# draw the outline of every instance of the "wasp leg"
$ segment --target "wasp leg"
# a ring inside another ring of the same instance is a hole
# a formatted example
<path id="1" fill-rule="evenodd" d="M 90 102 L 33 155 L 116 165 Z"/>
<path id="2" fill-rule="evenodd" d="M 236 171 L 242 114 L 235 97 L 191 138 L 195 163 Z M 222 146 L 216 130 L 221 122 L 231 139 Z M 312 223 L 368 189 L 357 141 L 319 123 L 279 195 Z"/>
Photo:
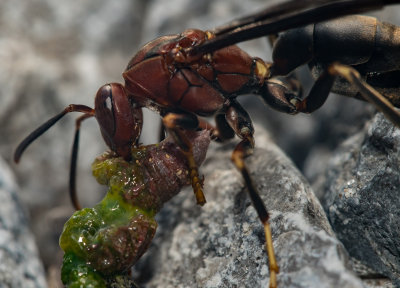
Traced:
<path id="1" fill-rule="evenodd" d="M 159 142 L 163 141 L 165 138 L 165 131 L 166 133 L 165 129 L 166 130 L 164 126 L 162 119 L 159 127 L 159 133 L 158 138 Z"/>
<path id="2" fill-rule="evenodd" d="M 223 142 L 229 139 L 231 139 L 235 136 L 235 132 L 231 127 L 228 122 L 227 122 L 225 113 L 221 114 L 216 114 L 215 119 L 216 126 L 212 132 L 211 136 L 213 140 L 217 141 L 218 142 Z"/>
<path id="3" fill-rule="evenodd" d="M 278 76 L 267 80 L 260 88 L 258 92 L 264 102 L 274 109 L 281 112 L 290 114 L 294 114 L 298 113 L 297 109 L 295 104 L 301 101 L 302 89 L 300 83 L 294 74 L 290 74 L 290 75 L 286 77 Z"/>
<path id="4" fill-rule="evenodd" d="M 269 214 L 250 176 L 250 174 L 244 162 L 244 158 L 252 154 L 254 146 L 254 130 L 252 126 L 251 119 L 247 113 L 237 102 L 233 102 L 227 110 L 226 117 L 226 121 L 242 140 L 234 149 L 231 159 L 243 176 L 247 187 L 247 189 L 253 205 L 263 225 L 265 234 L 265 246 L 269 260 L 270 282 L 270 288 L 274 288 L 277 287 L 277 283 L 276 276 L 279 271 L 274 251 L 271 230 L 269 222 Z"/>
<path id="5" fill-rule="evenodd" d="M 301 100 L 296 98 L 289 99 L 290 103 L 296 107 L 296 112 L 311 113 L 320 108 L 324 104 L 328 97 L 334 82 L 336 75 L 329 73 L 329 70 L 325 70 L 318 78 L 315 82 L 310 91 L 308 96 Z"/>
<path id="6" fill-rule="evenodd" d="M 394 124 L 400 127 L 400 114 L 390 102 L 372 87 L 364 81 L 362 79 L 358 71 L 353 68 L 353 67 L 337 63 L 333 63 L 321 74 L 314 84 L 308 96 L 304 99 L 298 102 L 292 101 L 298 112 L 310 113 L 319 108 L 320 108 L 327 98 L 336 77 L 339 76 L 347 80 L 348 82 L 357 87 L 364 99 L 372 104 L 380 111 Z"/>
<path id="7" fill-rule="evenodd" d="M 224 113 L 220 114 L 217 114 L 215 117 L 216 126 L 213 125 L 207 121 L 203 119 L 199 118 L 199 128 L 203 130 L 206 130 L 210 132 L 210 136 L 213 141 L 220 142 L 233 138 L 235 136 L 235 132 L 233 130 L 229 125 L 226 120 L 225 115 Z"/>
<path id="8" fill-rule="evenodd" d="M 394 124 L 400 128 L 400 114 L 395 108 L 393 104 L 371 86 L 362 80 L 358 71 L 356 71 L 353 67 L 336 63 L 332 63 L 328 68 L 329 73 L 331 74 L 340 76 L 344 78 L 359 89 L 359 91 L 366 101 L 370 102 L 372 104 L 390 120 Z"/>
<path id="9" fill-rule="evenodd" d="M 79 202 L 76 191 L 76 171 L 78 152 L 79 144 L 80 128 L 81 122 L 85 120 L 94 116 L 94 113 L 90 114 L 89 113 L 81 116 L 76 119 L 75 130 L 75 134 L 72 148 L 70 168 L 69 189 L 70 197 L 72 204 L 76 211 L 77 210 L 81 210 L 82 208 Z"/>
<path id="10" fill-rule="evenodd" d="M 213 135 L 215 128 L 213 125 L 208 122 L 204 120 L 199 118 L 199 123 L 198 128 L 210 131 L 210 134 Z M 166 129 L 164 125 L 162 119 L 160 125 L 159 130 L 159 134 L 158 138 L 159 142 L 163 141 L 166 137 L 165 138 Z"/>
<path id="11" fill-rule="evenodd" d="M 164 127 L 173 138 L 184 154 L 188 162 L 189 169 L 189 173 L 191 180 L 192 187 L 196 198 L 197 204 L 203 206 L 206 202 L 206 200 L 203 191 L 203 181 L 199 178 L 198 168 L 193 157 L 192 144 L 189 140 L 184 133 L 182 129 L 193 130 L 199 127 L 199 120 L 196 115 L 188 113 L 182 112 L 176 113 L 167 113 L 162 119 Z"/>
<path id="12" fill-rule="evenodd" d="M 198 118 L 199 123 L 198 128 L 202 130 L 205 130 L 209 131 L 211 138 L 211 139 L 215 140 L 217 136 L 215 135 L 216 131 L 216 127 L 204 119 L 200 118 Z"/>
<path id="13" fill-rule="evenodd" d="M 74 142 L 72 152 L 70 172 L 70 197 L 73 205 L 76 210 L 80 210 L 80 205 L 77 199 L 75 186 L 76 182 L 76 164 L 78 148 L 80 123 L 85 119 L 95 116 L 95 110 L 87 106 L 83 105 L 69 104 L 64 110 L 47 121 L 40 126 L 25 138 L 18 146 L 15 152 L 14 157 L 14 161 L 18 163 L 23 153 L 28 146 L 50 128 L 56 123 L 64 116 L 68 113 L 73 112 L 81 112 L 86 113 L 80 117 L 76 121 L 76 130 Z"/>

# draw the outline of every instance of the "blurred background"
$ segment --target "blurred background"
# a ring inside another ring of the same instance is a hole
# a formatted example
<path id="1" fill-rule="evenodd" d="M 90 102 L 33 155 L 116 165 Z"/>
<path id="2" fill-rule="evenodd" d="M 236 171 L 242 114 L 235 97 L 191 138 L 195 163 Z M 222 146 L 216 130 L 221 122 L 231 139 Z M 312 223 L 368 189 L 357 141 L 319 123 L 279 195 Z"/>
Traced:
<path id="1" fill-rule="evenodd" d="M 0 8 L 0 152 L 15 174 L 20 190 L 19 196 L 31 220 L 31 224 L 48 277 L 50 287 L 57 287 L 58 272 L 63 254 L 57 243 L 63 224 L 73 212 L 68 196 L 69 165 L 76 113 L 67 116 L 30 146 L 25 152 L 19 165 L 13 163 L 12 156 L 18 143 L 33 130 L 71 103 L 93 106 L 94 96 L 100 86 L 109 82 L 122 82 L 122 73 L 130 59 L 146 42 L 162 35 L 179 33 L 188 28 L 210 29 L 280 1 L 264 0 L 169 0 L 120 0 L 116 1 L 92 0 L 51 1 L 47 0 L 1 0 Z M 247 96 L 239 98 L 254 121 L 268 129 L 273 137 L 311 182 L 315 182 L 326 160 L 339 143 L 362 128 L 375 111 L 371 106 L 356 100 L 332 95 L 322 109 L 310 115 L 291 116 L 280 114 L 263 105 L 257 97 Z M 78 192 L 82 206 L 91 206 L 104 196 L 105 188 L 97 184 L 91 174 L 91 164 L 95 157 L 107 149 L 101 137 L 96 121 L 92 119 L 84 122 L 82 126 L 78 166 Z M 250 55 L 270 60 L 272 50 L 264 38 L 240 44 Z M 159 119 L 148 111 L 145 115 L 145 126 L 141 142 L 146 144 L 156 142 Z M 385 20 L 400 25 L 399 7 L 393 7 L 371 14 Z M 312 81 L 306 69 L 301 69 L 300 74 L 307 90 Z"/>

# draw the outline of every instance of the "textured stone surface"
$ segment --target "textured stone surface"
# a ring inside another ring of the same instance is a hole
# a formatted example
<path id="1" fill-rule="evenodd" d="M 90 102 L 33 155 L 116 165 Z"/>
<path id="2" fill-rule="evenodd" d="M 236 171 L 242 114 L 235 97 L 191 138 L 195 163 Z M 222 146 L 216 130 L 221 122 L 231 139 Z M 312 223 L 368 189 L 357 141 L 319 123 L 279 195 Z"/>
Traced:
<path id="1" fill-rule="evenodd" d="M 24 210 L 17 196 L 17 189 L 14 176 L 4 160 L 0 157 L 0 201 L 1 205 L 0 214 L 0 287 L 14 287 L 41 288 L 46 287 L 44 272 L 42 264 L 38 257 L 37 249 L 33 235 L 29 229 L 29 224 Z"/>
<path id="2" fill-rule="evenodd" d="M 400 130 L 394 127 L 379 113 L 367 128 L 344 143 L 336 153 L 329 166 L 325 185 L 326 189 L 325 201 L 324 205 L 330 220 L 339 238 L 344 244 L 351 255 L 369 267 L 374 269 L 376 273 L 382 274 L 394 280 L 396 286 L 400 286 L 400 225 Z"/>
<path id="3" fill-rule="evenodd" d="M 206 175 L 205 192 L 208 201 L 204 207 L 196 207 L 192 192 L 188 189 L 164 207 L 159 217 L 159 229 L 153 246 L 137 266 L 136 279 L 147 287 L 267 287 L 269 278 L 266 254 L 263 248 L 264 236 L 262 227 L 244 189 L 241 176 L 230 162 L 230 155 L 233 147 L 232 143 L 212 148 L 201 171 Z M 346 269 L 347 257 L 341 244 L 336 240 L 320 205 L 304 179 L 280 150 L 265 137 L 257 138 L 258 147 L 248 161 L 252 176 L 263 199 L 271 213 L 271 224 L 277 259 L 280 269 L 278 280 L 280 287 L 362 287 L 362 282 Z M 259 136 L 263 129 L 258 129 Z"/>

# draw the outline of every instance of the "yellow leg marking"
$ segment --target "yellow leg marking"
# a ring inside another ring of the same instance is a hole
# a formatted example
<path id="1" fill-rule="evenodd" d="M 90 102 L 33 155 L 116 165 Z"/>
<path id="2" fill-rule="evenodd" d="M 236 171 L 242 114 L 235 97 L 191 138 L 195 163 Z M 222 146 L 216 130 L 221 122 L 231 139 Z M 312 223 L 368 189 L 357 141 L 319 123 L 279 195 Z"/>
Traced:
<path id="1" fill-rule="evenodd" d="M 203 185 L 203 180 L 200 179 L 197 166 L 195 162 L 193 154 L 192 145 L 183 132 L 177 125 L 179 119 L 184 119 L 185 115 L 181 115 L 172 113 L 169 113 L 163 117 L 162 121 L 164 126 L 167 130 L 174 138 L 175 142 L 180 146 L 181 150 L 184 154 L 188 162 L 189 170 L 189 174 L 191 181 L 192 187 L 196 198 L 197 204 L 203 206 L 206 202 L 206 200 L 202 189 Z"/>
<path id="2" fill-rule="evenodd" d="M 279 273 L 279 269 L 275 256 L 272 239 L 272 235 L 270 225 L 267 221 L 264 225 L 265 237 L 265 245 L 269 261 L 270 280 L 269 287 L 272 288 L 276 288 L 277 286 L 277 274 Z"/>
<path id="3" fill-rule="evenodd" d="M 359 90 L 359 91 L 366 100 L 372 104 L 390 120 L 394 124 L 400 127 L 400 114 L 395 108 L 392 103 L 377 91 L 371 86 L 362 80 L 358 71 L 351 67 L 337 63 L 333 63 L 329 68 L 331 74 L 338 75 L 343 77 L 350 83 L 356 86 Z"/>
<path id="4" fill-rule="evenodd" d="M 234 151 L 231 156 L 231 159 L 232 161 L 240 172 L 241 171 L 244 169 L 243 155 L 244 154 L 238 151 Z"/>
<path id="5" fill-rule="evenodd" d="M 184 151 L 184 153 L 187 159 L 189 167 L 189 173 L 194 194 L 195 194 L 196 200 L 198 205 L 203 206 L 206 202 L 205 196 L 202 189 L 203 185 L 202 180 L 201 181 L 198 173 L 198 169 L 193 156 L 192 149 L 188 150 L 190 151 Z"/>

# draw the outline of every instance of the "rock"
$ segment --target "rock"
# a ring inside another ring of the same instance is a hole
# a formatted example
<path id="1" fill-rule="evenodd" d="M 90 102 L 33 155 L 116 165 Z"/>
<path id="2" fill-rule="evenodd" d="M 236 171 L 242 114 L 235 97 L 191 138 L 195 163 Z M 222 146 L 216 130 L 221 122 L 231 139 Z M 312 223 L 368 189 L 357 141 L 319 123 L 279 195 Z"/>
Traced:
<path id="1" fill-rule="evenodd" d="M 196 207 L 193 195 L 190 189 L 184 191 L 164 207 L 159 216 L 159 229 L 152 247 L 135 268 L 135 276 L 138 283 L 147 287 L 268 287 L 269 276 L 266 252 L 264 250 L 264 234 L 262 226 L 244 188 L 241 176 L 229 161 L 234 142 L 220 146 L 216 145 L 209 151 L 208 159 L 202 167 L 202 171 L 206 176 L 204 188 L 208 202 L 202 207 Z M 257 138 L 257 148 L 252 156 L 246 161 L 251 171 L 251 175 L 259 191 L 271 214 L 271 225 L 275 249 L 280 270 L 278 277 L 279 287 L 363 287 L 362 282 L 348 270 L 346 253 L 342 245 L 334 236 L 321 206 L 303 177 L 281 151 L 265 135 Z M 262 133 L 263 129 L 256 129 L 258 137 Z"/>
<path id="2" fill-rule="evenodd" d="M 29 222 L 17 194 L 18 189 L 15 183 L 14 176 L 4 160 L 0 157 L 0 204 L 1 202 L 0 216 L 0 287 L 22 287 L 27 288 L 34 287 L 41 288 L 46 287 L 46 283 L 42 264 L 39 259 L 36 245 L 32 234 L 29 228 Z"/>
<path id="3" fill-rule="evenodd" d="M 328 167 L 325 186 L 325 197 L 324 206 L 330 221 L 338 237 L 343 243 L 351 256 L 357 259 L 365 265 L 374 270 L 374 272 L 368 272 L 363 278 L 376 278 L 380 274 L 392 279 L 396 287 L 400 286 L 400 170 L 400 130 L 394 126 L 380 114 L 377 114 L 365 130 L 355 135 L 347 141 L 337 150 Z"/>

